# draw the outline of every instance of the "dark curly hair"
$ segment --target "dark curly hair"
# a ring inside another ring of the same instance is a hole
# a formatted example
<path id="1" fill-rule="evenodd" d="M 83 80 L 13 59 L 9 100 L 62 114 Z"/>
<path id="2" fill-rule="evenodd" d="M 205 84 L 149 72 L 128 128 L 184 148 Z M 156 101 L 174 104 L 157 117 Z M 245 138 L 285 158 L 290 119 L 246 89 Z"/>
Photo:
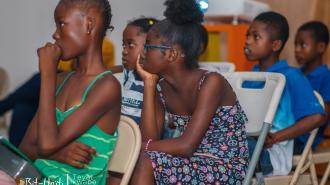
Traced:
<path id="1" fill-rule="evenodd" d="M 165 19 L 154 25 L 151 29 L 157 32 L 159 37 L 163 39 L 162 40 L 164 45 L 171 45 L 176 44 L 180 46 L 183 51 L 184 55 L 184 60 L 186 67 L 190 69 L 199 67 L 197 60 L 202 50 L 203 44 L 203 40 L 205 44 L 205 35 L 203 36 L 201 25 L 204 16 L 195 0 L 168 0 L 164 3 L 167 7 L 164 13 Z"/>
<path id="2" fill-rule="evenodd" d="M 143 33 L 147 33 L 151 28 L 152 26 L 158 22 L 160 21 L 154 18 L 143 17 L 143 18 L 136 19 L 129 22 L 128 25 L 131 25 L 141 28 L 141 30 Z"/>
<path id="3" fill-rule="evenodd" d="M 323 23 L 319 21 L 311 21 L 309 22 L 308 22 L 299 27 L 298 31 L 307 31 L 311 32 L 312 38 L 317 42 L 322 42 L 328 45 L 329 41 L 329 31 L 326 25 Z"/>
<path id="4" fill-rule="evenodd" d="M 102 36 L 105 36 L 108 29 L 112 31 L 113 30 L 113 26 L 111 24 L 112 15 L 111 8 L 110 4 L 108 0 L 61 0 L 60 3 L 63 3 L 68 6 L 76 6 L 83 9 L 87 11 L 92 8 L 98 9 L 100 13 L 102 18 L 103 18 L 103 23 Z"/>

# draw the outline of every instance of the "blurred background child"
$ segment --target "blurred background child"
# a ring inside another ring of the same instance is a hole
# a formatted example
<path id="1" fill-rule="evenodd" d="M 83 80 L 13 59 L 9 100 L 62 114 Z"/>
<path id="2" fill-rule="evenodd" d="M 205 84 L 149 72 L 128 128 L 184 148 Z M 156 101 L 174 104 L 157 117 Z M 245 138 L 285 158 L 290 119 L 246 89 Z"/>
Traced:
<path id="1" fill-rule="evenodd" d="M 319 21 L 310 21 L 300 26 L 296 34 L 295 39 L 295 57 L 297 61 L 301 66 L 301 70 L 309 81 L 313 89 L 319 93 L 322 97 L 325 104 L 325 110 L 329 116 L 330 110 L 330 71 L 328 68 L 328 66 L 323 63 L 323 56 L 326 51 L 329 41 L 329 32 L 327 26 L 323 23 Z M 302 153 L 304 147 L 308 139 L 309 134 L 305 134 L 295 139 L 295 149 L 294 153 L 298 154 Z M 312 144 L 313 150 L 323 139 L 323 134 L 325 129 L 329 123 L 329 119 L 327 119 L 326 123 L 320 128 L 314 141 L 313 146 Z"/>

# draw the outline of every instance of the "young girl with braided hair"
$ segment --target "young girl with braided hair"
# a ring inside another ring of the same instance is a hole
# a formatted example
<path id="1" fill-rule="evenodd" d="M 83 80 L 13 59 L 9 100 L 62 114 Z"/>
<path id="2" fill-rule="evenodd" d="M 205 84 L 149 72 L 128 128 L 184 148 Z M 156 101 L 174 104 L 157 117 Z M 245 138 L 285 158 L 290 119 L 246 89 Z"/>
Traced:
<path id="1" fill-rule="evenodd" d="M 114 149 L 118 134 L 117 127 L 120 116 L 121 99 L 120 84 L 102 64 L 102 41 L 111 22 L 111 8 L 108 0 L 60 0 L 55 10 L 54 16 L 56 25 L 56 30 L 53 35 L 55 43 L 49 43 L 38 49 L 39 65 L 41 76 L 41 86 L 39 108 L 24 138 L 20 148 L 29 158 L 33 159 L 36 167 L 50 182 L 61 182 L 65 184 L 106 184 L 107 163 Z M 65 60 L 75 59 L 78 65 L 75 71 L 68 73 L 56 74 L 57 65 L 60 59 Z"/>

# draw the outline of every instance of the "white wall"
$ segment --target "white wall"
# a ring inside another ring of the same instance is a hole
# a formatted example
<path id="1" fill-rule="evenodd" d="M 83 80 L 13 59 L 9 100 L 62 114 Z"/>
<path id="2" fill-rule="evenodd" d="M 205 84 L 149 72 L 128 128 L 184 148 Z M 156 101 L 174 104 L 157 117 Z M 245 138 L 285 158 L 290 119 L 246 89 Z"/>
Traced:
<path id="1" fill-rule="evenodd" d="M 4 68 L 8 71 L 10 79 L 10 90 L 13 90 L 31 76 L 34 72 L 38 71 L 38 63 L 36 49 L 48 41 L 52 41 L 51 36 L 54 30 L 53 11 L 58 1 L 59 0 L 0 0 L 0 66 Z M 142 15 L 155 17 L 161 19 L 164 9 L 163 4 L 164 0 L 109 0 L 113 10 L 113 19 L 112 23 L 116 29 L 110 34 L 108 34 L 111 40 L 114 42 L 116 51 L 116 63 L 121 63 L 121 46 L 122 32 L 127 23 L 127 21 L 133 18 L 138 18 Z"/>

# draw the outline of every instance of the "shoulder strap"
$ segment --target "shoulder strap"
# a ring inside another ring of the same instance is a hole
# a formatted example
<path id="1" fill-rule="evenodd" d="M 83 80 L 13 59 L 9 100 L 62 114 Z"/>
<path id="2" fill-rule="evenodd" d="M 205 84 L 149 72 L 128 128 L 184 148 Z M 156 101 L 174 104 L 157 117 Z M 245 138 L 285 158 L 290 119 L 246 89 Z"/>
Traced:
<path id="1" fill-rule="evenodd" d="M 88 93 L 90 89 L 96 82 L 96 81 L 106 74 L 108 73 L 112 73 L 110 72 L 112 71 L 108 70 L 106 71 L 105 71 L 95 77 L 95 78 L 86 89 L 83 95 L 82 99 L 82 103 L 84 103 L 85 100 Z"/>
<path id="2" fill-rule="evenodd" d="M 157 90 L 159 94 L 161 101 L 166 112 L 166 107 L 164 95 L 163 96 L 162 90 L 160 84 L 161 80 L 162 82 L 164 78 L 163 78 L 161 79 L 160 79 L 156 87 L 157 87 Z"/>
<path id="3" fill-rule="evenodd" d="M 205 71 L 201 78 L 199 82 L 198 90 L 200 90 L 201 86 L 203 83 L 207 75 L 211 73 L 210 71 L 206 71 L 206 73 Z"/>
<path id="4" fill-rule="evenodd" d="M 63 81 L 61 82 L 56 91 L 56 96 L 59 94 L 62 89 L 64 85 L 67 81 L 74 73 L 76 71 L 71 71 L 71 72 L 67 74 Z"/>

